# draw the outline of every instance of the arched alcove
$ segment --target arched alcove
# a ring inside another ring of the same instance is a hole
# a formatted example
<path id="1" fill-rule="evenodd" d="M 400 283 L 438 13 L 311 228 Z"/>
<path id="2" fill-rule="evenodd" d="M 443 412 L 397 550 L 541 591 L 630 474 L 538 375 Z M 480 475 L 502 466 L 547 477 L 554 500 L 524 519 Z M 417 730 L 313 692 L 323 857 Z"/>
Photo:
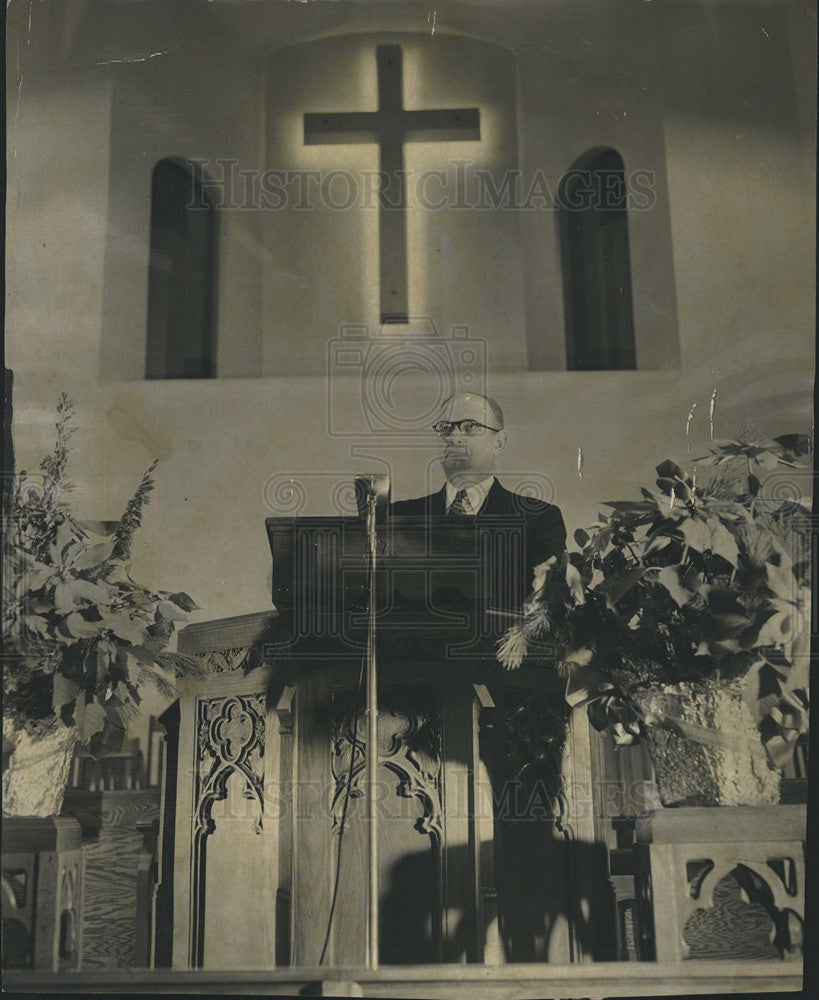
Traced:
<path id="1" fill-rule="evenodd" d="M 559 209 L 566 329 L 567 367 L 571 370 L 620 370 L 636 368 L 627 207 L 628 194 L 622 157 L 614 148 L 590 150 L 576 161 L 562 179 L 559 188 Z"/>
<path id="2" fill-rule="evenodd" d="M 215 352 L 216 222 L 214 205 L 197 174 L 188 164 L 169 158 L 158 160 L 153 170 L 151 181 L 151 208 L 147 327 L 146 377 L 150 379 L 188 378 L 210 378 L 216 375 Z"/>

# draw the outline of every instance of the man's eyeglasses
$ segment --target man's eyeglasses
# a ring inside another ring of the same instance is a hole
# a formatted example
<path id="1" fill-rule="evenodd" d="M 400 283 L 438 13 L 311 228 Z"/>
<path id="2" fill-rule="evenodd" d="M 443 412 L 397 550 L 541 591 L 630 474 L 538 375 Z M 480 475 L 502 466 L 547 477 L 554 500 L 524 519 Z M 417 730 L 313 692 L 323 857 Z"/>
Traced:
<path id="1" fill-rule="evenodd" d="M 464 435 L 468 437 L 474 436 L 482 434 L 486 431 L 498 432 L 500 429 L 487 426 L 471 419 L 457 421 L 439 421 L 433 426 L 433 430 L 443 437 L 448 437 L 458 430 Z"/>

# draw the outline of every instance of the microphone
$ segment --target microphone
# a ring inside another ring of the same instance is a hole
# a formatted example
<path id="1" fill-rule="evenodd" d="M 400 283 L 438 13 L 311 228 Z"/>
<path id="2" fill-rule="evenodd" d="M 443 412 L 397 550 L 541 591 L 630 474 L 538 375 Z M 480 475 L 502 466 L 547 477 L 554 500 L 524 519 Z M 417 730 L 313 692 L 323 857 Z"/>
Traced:
<path id="1" fill-rule="evenodd" d="M 368 503 L 371 497 L 375 497 L 375 505 L 376 523 L 383 523 L 386 519 L 390 501 L 390 477 L 386 475 L 372 474 L 362 474 L 354 478 L 356 501 L 359 515 L 362 519 L 366 518 Z"/>

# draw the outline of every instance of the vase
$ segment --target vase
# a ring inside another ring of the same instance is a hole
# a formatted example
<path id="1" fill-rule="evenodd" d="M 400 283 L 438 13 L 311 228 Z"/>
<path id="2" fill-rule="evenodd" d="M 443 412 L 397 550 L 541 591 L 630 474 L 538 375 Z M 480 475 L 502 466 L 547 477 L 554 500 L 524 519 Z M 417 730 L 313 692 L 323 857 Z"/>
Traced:
<path id="1" fill-rule="evenodd" d="M 770 762 L 741 683 L 698 682 L 692 683 L 644 685 L 630 696 L 645 718 L 645 743 L 654 768 L 659 799 L 664 806 L 752 806 L 779 803 L 781 774 Z"/>
<path id="2" fill-rule="evenodd" d="M 13 742 L 14 748 L 2 777 L 2 812 L 5 817 L 45 817 L 59 815 L 69 777 L 77 736 L 77 729 L 54 720 L 35 731 L 16 730 L 4 719 L 4 737 Z"/>

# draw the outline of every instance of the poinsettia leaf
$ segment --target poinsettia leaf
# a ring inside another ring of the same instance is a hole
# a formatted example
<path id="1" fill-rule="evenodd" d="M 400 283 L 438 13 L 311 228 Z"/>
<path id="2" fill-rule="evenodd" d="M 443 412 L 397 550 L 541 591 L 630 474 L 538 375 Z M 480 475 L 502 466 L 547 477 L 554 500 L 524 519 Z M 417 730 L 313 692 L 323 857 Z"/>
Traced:
<path id="1" fill-rule="evenodd" d="M 183 592 L 178 592 L 169 594 L 168 599 L 184 611 L 189 612 L 200 610 L 200 608 L 188 594 Z"/>
<path id="2" fill-rule="evenodd" d="M 688 569 L 681 564 L 661 567 L 657 572 L 656 580 L 669 594 L 678 606 L 683 607 L 688 604 L 697 591 L 696 587 L 691 586 L 692 582 L 699 581 L 698 575 L 690 573 Z"/>
<path id="3" fill-rule="evenodd" d="M 598 529 L 593 533 L 590 539 L 589 546 L 595 553 L 602 553 L 610 543 L 613 533 L 613 529 L 607 526 Z"/>
<path id="4" fill-rule="evenodd" d="M 54 713 L 61 714 L 64 706 L 72 706 L 81 691 L 79 687 L 73 680 L 58 672 L 53 675 L 52 705 Z"/>
<path id="5" fill-rule="evenodd" d="M 60 554 L 60 561 L 65 567 L 69 567 L 73 566 L 75 558 L 82 554 L 87 547 L 87 543 L 77 537 L 73 537 L 61 551 L 58 547 L 53 550 Z"/>
<path id="6" fill-rule="evenodd" d="M 93 638 L 99 635 L 101 629 L 99 622 L 89 622 L 78 610 L 68 615 L 65 620 L 65 625 L 68 629 L 71 635 L 77 638 Z"/>
<path id="7" fill-rule="evenodd" d="M 682 481 L 684 478 L 682 470 L 679 466 L 670 459 L 668 459 L 654 467 L 659 478 L 665 479 L 678 480 Z"/>
<path id="8" fill-rule="evenodd" d="M 788 558 L 780 555 L 778 563 L 770 561 L 765 564 L 767 585 L 777 598 L 790 602 L 794 601 L 799 590 L 797 582 L 792 570 L 792 565 Z"/>
<path id="9" fill-rule="evenodd" d="M 667 535 L 659 534 L 655 534 L 648 542 L 642 554 L 647 555 L 662 550 L 672 543 L 673 539 Z"/>
<path id="10" fill-rule="evenodd" d="M 682 470 L 673 462 L 668 460 L 655 468 L 658 474 L 656 485 L 664 495 L 669 496 L 673 493 L 676 498 L 684 500 L 690 499 L 690 488 L 684 477 Z"/>
<path id="11" fill-rule="evenodd" d="M 646 568 L 642 566 L 637 566 L 615 576 L 608 577 L 594 589 L 604 596 L 607 606 L 613 609 L 626 593 L 635 586 L 646 572 Z"/>
<path id="12" fill-rule="evenodd" d="M 780 645 L 786 641 L 789 631 L 790 615 L 780 612 L 776 612 L 768 618 L 760 630 L 757 639 L 757 644 L 764 647 Z"/>
<path id="13" fill-rule="evenodd" d="M 27 611 L 42 615 L 52 615 L 55 611 L 53 600 L 52 601 L 39 597 L 34 598 L 29 598 L 25 599 L 25 607 Z"/>
<path id="14" fill-rule="evenodd" d="M 125 564 L 118 560 L 112 563 L 110 568 L 106 569 L 103 578 L 111 584 L 123 584 L 128 585 L 132 583 Z"/>
<path id="15" fill-rule="evenodd" d="M 695 551 L 701 553 L 711 548 L 712 533 L 707 523 L 696 517 L 687 517 L 680 522 L 680 527 L 686 545 Z"/>
<path id="16" fill-rule="evenodd" d="M 150 638 L 145 643 L 146 648 L 153 653 L 158 652 L 166 647 L 175 630 L 175 623 L 173 620 L 166 619 L 154 622 L 148 625 L 147 630 Z"/>
<path id="17" fill-rule="evenodd" d="M 90 545 L 86 544 L 79 545 L 77 552 L 72 553 L 71 562 L 72 567 L 77 570 L 86 570 L 98 567 L 111 556 L 115 543 L 114 538 L 106 541 Z"/>
<path id="18" fill-rule="evenodd" d="M 610 576 L 618 575 L 627 566 L 627 560 L 625 555 L 621 548 L 615 547 L 602 559 L 601 566 L 605 575 Z"/>
<path id="19" fill-rule="evenodd" d="M 570 552 L 568 555 L 568 562 L 579 570 L 583 570 L 587 566 L 588 561 L 582 552 Z"/>
<path id="20" fill-rule="evenodd" d="M 99 604 L 111 604 L 113 597 L 113 588 L 80 578 L 75 578 L 65 582 L 74 600 L 83 599 Z"/>
<path id="21" fill-rule="evenodd" d="M 776 707 L 781 700 L 779 692 L 774 692 L 757 698 L 753 704 L 753 709 L 755 717 L 758 721 L 767 716 L 771 709 Z"/>
<path id="22" fill-rule="evenodd" d="M 605 699 L 597 699 L 588 703 L 587 710 L 587 715 L 591 724 L 596 731 L 601 732 L 605 731 L 609 724 L 609 719 L 605 704 Z"/>
<path id="23" fill-rule="evenodd" d="M 67 613 L 76 607 L 74 599 L 68 584 L 64 582 L 61 582 L 56 585 L 54 592 L 54 601 L 55 609 L 61 613 Z"/>
<path id="24" fill-rule="evenodd" d="M 731 533 L 719 519 L 710 518 L 709 523 L 711 531 L 711 539 L 710 548 L 714 554 L 726 560 L 733 568 L 737 567 L 739 552 L 737 542 Z"/>
<path id="25" fill-rule="evenodd" d="M 102 617 L 104 627 L 114 633 L 117 637 L 134 646 L 140 646 L 144 644 L 148 635 L 146 627 L 135 620 L 125 615 L 110 615 Z"/>
<path id="26" fill-rule="evenodd" d="M 586 530 L 579 528 L 574 531 L 574 539 L 576 543 L 581 549 L 585 547 L 590 540 L 590 536 Z"/>
<path id="27" fill-rule="evenodd" d="M 740 644 L 734 639 L 727 638 L 717 641 L 712 648 L 712 651 L 717 655 L 736 654 L 740 652 Z"/>
<path id="28" fill-rule="evenodd" d="M 33 592 L 38 590 L 47 585 L 50 580 L 55 577 L 55 572 L 54 567 L 38 563 L 36 566 L 27 568 L 24 572 L 25 587 L 27 592 Z"/>
<path id="29" fill-rule="evenodd" d="M 96 700 L 86 704 L 80 718 L 76 719 L 81 742 L 86 743 L 92 739 L 96 734 L 102 732 L 107 720 L 107 715 L 105 710 Z M 75 712 L 75 718 L 79 713 Z"/>
<path id="30" fill-rule="evenodd" d="M 155 612 L 157 621 L 166 620 L 180 620 L 184 621 L 187 620 L 187 613 L 170 601 L 158 601 Z"/>
<path id="31" fill-rule="evenodd" d="M 76 542 L 78 538 L 78 534 L 73 528 L 69 520 L 65 520 L 58 526 L 55 539 L 55 545 L 60 554 L 61 558 L 65 556 L 67 550 L 71 544 Z"/>
<path id="32" fill-rule="evenodd" d="M 39 615 L 29 614 L 23 616 L 24 627 L 40 636 L 48 636 L 49 623 L 47 619 Z"/>

